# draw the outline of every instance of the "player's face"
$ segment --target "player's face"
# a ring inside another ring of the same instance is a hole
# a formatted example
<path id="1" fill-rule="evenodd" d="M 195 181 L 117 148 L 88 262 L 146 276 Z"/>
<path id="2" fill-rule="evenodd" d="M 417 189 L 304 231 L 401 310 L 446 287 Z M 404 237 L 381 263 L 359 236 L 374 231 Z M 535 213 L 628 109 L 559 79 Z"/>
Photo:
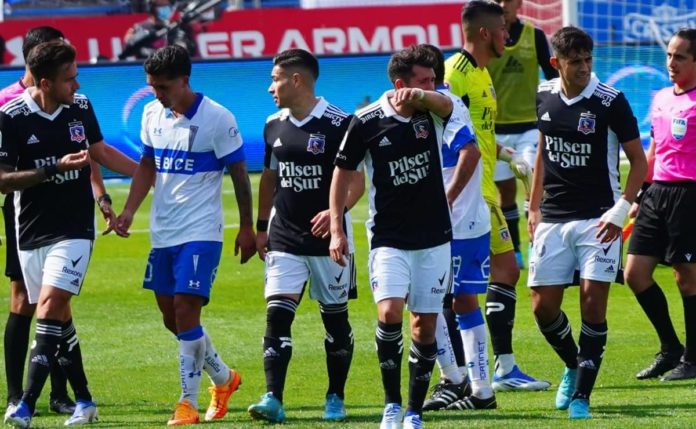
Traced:
<path id="1" fill-rule="evenodd" d="M 503 9 L 505 22 L 508 24 L 512 24 L 517 18 L 517 13 L 522 4 L 522 0 L 495 0 Z"/>
<path id="2" fill-rule="evenodd" d="M 689 41 L 680 37 L 673 37 L 670 41 L 667 48 L 667 59 L 666 63 L 670 79 L 673 82 L 682 89 L 691 89 L 696 82 L 696 59 L 693 55 L 689 53 L 690 43 Z"/>
<path id="3" fill-rule="evenodd" d="M 409 78 L 403 81 L 403 85 L 400 87 L 418 88 L 431 91 L 435 89 L 435 74 L 433 69 L 415 64 L 412 68 L 413 75 Z"/>
<path id="4" fill-rule="evenodd" d="M 164 76 L 155 76 L 147 74 L 147 82 L 151 87 L 153 94 L 164 107 L 171 109 L 179 105 L 188 93 L 188 77 L 184 76 L 176 77 L 171 79 Z"/>
<path id="5" fill-rule="evenodd" d="M 592 69 L 592 54 L 589 52 L 580 52 L 573 51 L 566 57 L 554 57 L 555 61 L 552 62 L 558 70 L 562 79 L 569 89 L 580 91 L 588 85 L 591 77 Z"/>
<path id="6" fill-rule="evenodd" d="M 505 18 L 501 16 L 499 17 L 491 18 L 491 24 L 488 29 L 489 37 L 489 48 L 492 55 L 499 58 L 504 54 L 505 44 L 509 36 L 505 23 Z"/>
<path id="7" fill-rule="evenodd" d="M 272 82 L 267 91 L 272 95 L 274 102 L 278 108 L 284 108 L 289 107 L 296 95 L 294 76 L 280 66 L 274 66 L 272 70 L 271 77 Z"/>
<path id="8" fill-rule="evenodd" d="M 77 80 L 77 67 L 75 62 L 63 65 L 60 70 L 55 79 L 51 80 L 47 80 L 48 88 L 48 93 L 57 103 L 68 104 L 72 104 L 74 101 L 74 94 L 80 86 Z"/>

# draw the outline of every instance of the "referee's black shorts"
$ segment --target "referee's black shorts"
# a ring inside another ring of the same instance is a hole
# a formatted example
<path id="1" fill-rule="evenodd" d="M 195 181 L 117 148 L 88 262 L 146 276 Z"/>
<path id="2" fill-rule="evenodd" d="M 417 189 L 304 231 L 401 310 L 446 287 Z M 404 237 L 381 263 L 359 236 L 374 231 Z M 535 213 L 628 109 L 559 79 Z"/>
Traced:
<path id="1" fill-rule="evenodd" d="M 668 264 L 696 262 L 696 182 L 691 181 L 675 182 L 666 182 L 656 181 L 646 190 L 642 199 L 629 244 L 628 250 L 629 254 L 653 256 Z"/>
<path id="2" fill-rule="evenodd" d="M 5 275 L 13 281 L 23 281 L 23 277 L 18 255 L 15 222 L 14 197 L 14 193 L 9 193 L 6 197 L 2 208 L 4 220 L 6 238 L 5 242 L 6 262 Z"/>

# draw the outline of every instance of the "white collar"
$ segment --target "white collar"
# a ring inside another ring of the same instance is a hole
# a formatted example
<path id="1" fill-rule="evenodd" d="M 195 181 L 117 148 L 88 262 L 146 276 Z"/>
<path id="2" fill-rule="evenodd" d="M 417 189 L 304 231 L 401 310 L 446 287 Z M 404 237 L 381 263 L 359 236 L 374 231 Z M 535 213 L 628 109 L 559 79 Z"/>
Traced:
<path id="1" fill-rule="evenodd" d="M 68 108 L 71 106 L 64 104 L 60 104 L 56 110 L 51 114 L 49 114 L 41 109 L 41 108 L 31 96 L 30 91 L 34 87 L 26 88 L 22 94 L 23 99 L 32 113 L 36 113 L 40 116 L 52 121 L 54 119 L 61 113 L 63 108 Z"/>
<path id="2" fill-rule="evenodd" d="M 410 117 L 405 117 L 397 113 L 392 105 L 389 100 L 390 96 L 394 93 L 394 90 L 388 90 L 383 93 L 379 100 L 380 107 L 381 107 L 386 117 L 393 117 L 398 120 L 402 122 L 410 122 Z"/>
<path id="3" fill-rule="evenodd" d="M 322 97 L 317 97 L 317 103 L 307 116 L 301 122 L 292 116 L 289 109 L 285 108 L 281 111 L 280 116 L 280 120 L 290 120 L 295 126 L 300 127 L 304 125 L 308 122 L 313 118 L 321 118 L 324 114 L 329 105 L 328 101 L 327 101 Z"/>
<path id="4" fill-rule="evenodd" d="M 558 78 L 555 86 L 553 91 L 559 94 L 561 99 L 565 102 L 566 105 L 572 105 L 578 102 L 584 98 L 590 98 L 596 90 L 599 80 L 594 72 L 591 75 L 590 81 L 587 86 L 582 90 L 580 94 L 575 97 L 571 99 L 567 98 L 565 94 L 563 93 L 561 85 L 561 77 Z"/>

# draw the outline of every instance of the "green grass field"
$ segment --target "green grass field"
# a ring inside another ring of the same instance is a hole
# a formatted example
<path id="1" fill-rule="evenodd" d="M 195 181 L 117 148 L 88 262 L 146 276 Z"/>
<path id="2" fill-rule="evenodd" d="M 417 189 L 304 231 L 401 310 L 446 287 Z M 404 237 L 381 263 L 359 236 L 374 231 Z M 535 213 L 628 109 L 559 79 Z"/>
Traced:
<path id="1" fill-rule="evenodd" d="M 99 237 L 82 294 L 73 301 L 75 321 L 80 338 L 90 385 L 101 414 L 99 428 L 163 428 L 179 395 L 177 343 L 162 325 L 152 294 L 141 289 L 141 281 L 149 248 L 147 200 L 136 217 L 131 238 L 123 239 L 113 235 Z M 424 415 L 426 428 L 479 427 L 496 428 L 521 426 L 525 428 L 604 427 L 616 428 L 635 427 L 696 427 L 694 382 L 637 381 L 633 375 L 649 363 L 658 347 L 657 338 L 627 286 L 612 287 L 608 313 L 609 339 L 604 361 L 592 399 L 593 421 L 569 422 L 566 413 L 553 409 L 555 391 L 564 365 L 547 344 L 533 323 L 524 270 L 518 286 L 518 300 L 514 344 L 517 359 L 524 371 L 554 383 L 548 392 L 498 394 L 499 410 L 468 412 L 437 412 Z M 293 328 L 294 347 L 285 396 L 287 426 L 301 428 L 343 427 L 348 428 L 377 428 L 381 416 L 383 395 L 374 344 L 375 310 L 367 280 L 366 243 L 363 222 L 366 216 L 366 197 L 355 211 L 359 299 L 350 302 L 351 321 L 355 336 L 355 353 L 346 391 L 346 401 L 349 418 L 344 424 L 322 423 L 321 416 L 326 386 L 322 326 L 317 304 L 307 299 L 300 307 Z M 223 428 L 254 428 L 266 425 L 249 419 L 245 409 L 265 392 L 261 340 L 265 327 L 265 308 L 263 296 L 263 264 L 257 257 L 243 266 L 233 255 L 234 226 L 225 230 L 225 247 L 210 305 L 204 311 L 203 322 L 225 360 L 241 372 L 244 383 L 230 401 L 231 411 L 224 420 L 206 426 Z M 670 269 L 662 267 L 656 274 L 668 297 L 677 329 L 683 339 L 683 312 Z M 38 405 L 42 415 L 34 419 L 33 427 L 60 427 L 65 419 L 47 411 L 48 387 Z M 572 322 L 577 340 L 579 332 L 578 298 L 577 289 L 568 289 L 564 308 Z M 226 179 L 224 199 L 227 224 L 236 225 L 238 221 L 231 183 Z M 122 208 L 128 185 L 108 185 L 116 208 Z M 405 396 L 407 385 L 407 366 L 404 362 L 402 390 Z M 201 408 L 209 400 L 208 392 L 201 392 Z M 7 294 L 2 295 L 3 308 L 9 308 Z M 0 377 L 0 391 L 5 392 L 4 377 Z M 258 176 L 254 176 L 252 185 L 256 190 Z"/>

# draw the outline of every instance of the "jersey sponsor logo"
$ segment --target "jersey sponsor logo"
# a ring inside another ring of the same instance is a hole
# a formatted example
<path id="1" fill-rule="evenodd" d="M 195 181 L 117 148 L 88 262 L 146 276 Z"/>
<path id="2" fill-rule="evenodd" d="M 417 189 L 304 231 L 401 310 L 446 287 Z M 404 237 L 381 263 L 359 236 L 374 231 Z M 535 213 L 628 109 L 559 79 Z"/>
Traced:
<path id="1" fill-rule="evenodd" d="M 549 113 L 550 112 L 546 112 L 541 116 L 540 120 L 543 121 L 551 121 L 551 119 Z"/>
<path id="2" fill-rule="evenodd" d="M 301 192 L 305 190 L 310 190 L 319 189 L 323 173 L 322 165 L 299 165 L 294 162 L 279 162 L 278 167 L 278 172 L 280 179 L 280 186 L 283 188 L 291 188 L 296 192 Z"/>
<path id="3" fill-rule="evenodd" d="M 687 131 L 687 120 L 683 118 L 673 117 L 672 119 L 671 130 L 672 136 L 677 140 L 682 139 L 685 135 Z"/>
<path id="4" fill-rule="evenodd" d="M 63 273 L 72 275 L 78 278 L 82 278 L 83 275 L 82 272 L 75 270 L 65 266 L 63 266 L 62 271 Z"/>
<path id="5" fill-rule="evenodd" d="M 307 148 L 307 152 L 317 155 L 325 152 L 325 135 L 316 133 L 314 134 L 310 134 L 308 141 Z"/>
<path id="6" fill-rule="evenodd" d="M 152 132 L 154 136 L 162 136 L 163 130 L 161 127 L 154 127 Z"/>
<path id="7" fill-rule="evenodd" d="M 390 140 L 385 136 L 380 140 L 380 141 L 378 145 L 380 147 L 389 146 L 392 144 Z"/>
<path id="8" fill-rule="evenodd" d="M 561 168 L 582 167 L 587 167 L 592 151 L 591 144 L 587 143 L 575 143 L 566 141 L 562 138 L 545 135 L 545 148 L 549 161 L 558 164 Z"/>
<path id="9" fill-rule="evenodd" d="M 430 151 L 426 151 L 412 156 L 405 156 L 397 160 L 388 162 L 390 175 L 393 179 L 393 185 L 398 186 L 404 184 L 413 184 L 417 183 L 428 176 L 430 169 Z"/>
<path id="10" fill-rule="evenodd" d="M 75 97 L 74 98 L 74 103 L 81 109 L 88 110 L 89 108 L 88 102 L 86 98 L 78 96 L 77 96 Z"/>
<path id="11" fill-rule="evenodd" d="M 26 143 L 27 145 L 39 143 L 40 142 L 38 138 L 33 134 L 28 138 L 28 139 Z"/>
<path id="12" fill-rule="evenodd" d="M 331 120 L 331 124 L 337 127 L 341 126 L 342 123 L 345 118 L 336 114 L 326 111 L 325 111 L 323 115 L 323 117 L 325 117 Z"/>
<path id="13" fill-rule="evenodd" d="M 380 119 L 384 118 L 384 113 L 382 109 L 378 109 L 378 110 L 373 111 L 359 117 L 361 121 L 364 125 L 367 121 L 376 117 L 380 118 Z"/>
<path id="14" fill-rule="evenodd" d="M 282 142 L 281 142 L 280 138 L 277 138 L 274 142 L 272 146 L 272 147 L 276 148 L 274 147 L 280 147 L 282 146 Z"/>
<path id="15" fill-rule="evenodd" d="M 81 121 L 74 122 L 68 123 L 70 136 L 70 140 L 75 142 L 80 143 L 85 140 L 86 140 L 84 127 Z"/>
<path id="16" fill-rule="evenodd" d="M 590 112 L 581 113 L 579 120 L 578 126 L 577 130 L 585 135 L 587 135 L 595 132 L 596 116 Z"/>
<path id="17" fill-rule="evenodd" d="M 80 175 L 80 170 L 71 170 L 69 171 L 61 172 L 56 174 L 51 178 L 46 180 L 59 185 L 67 181 L 71 181 L 79 179 Z M 57 160 L 55 156 L 51 156 L 43 159 L 35 159 L 34 162 L 36 168 L 41 168 L 49 165 L 53 165 L 57 164 Z M 2 154 L 0 152 L 0 157 Z"/>
<path id="18" fill-rule="evenodd" d="M 428 129 L 428 123 L 427 119 L 418 119 L 413 122 L 413 128 L 415 132 L 415 137 L 418 139 L 427 139 L 429 134 Z"/>
<path id="19" fill-rule="evenodd" d="M 616 259 L 608 257 L 603 257 L 599 255 L 595 255 L 594 260 L 594 262 L 610 264 L 616 264 Z"/>

